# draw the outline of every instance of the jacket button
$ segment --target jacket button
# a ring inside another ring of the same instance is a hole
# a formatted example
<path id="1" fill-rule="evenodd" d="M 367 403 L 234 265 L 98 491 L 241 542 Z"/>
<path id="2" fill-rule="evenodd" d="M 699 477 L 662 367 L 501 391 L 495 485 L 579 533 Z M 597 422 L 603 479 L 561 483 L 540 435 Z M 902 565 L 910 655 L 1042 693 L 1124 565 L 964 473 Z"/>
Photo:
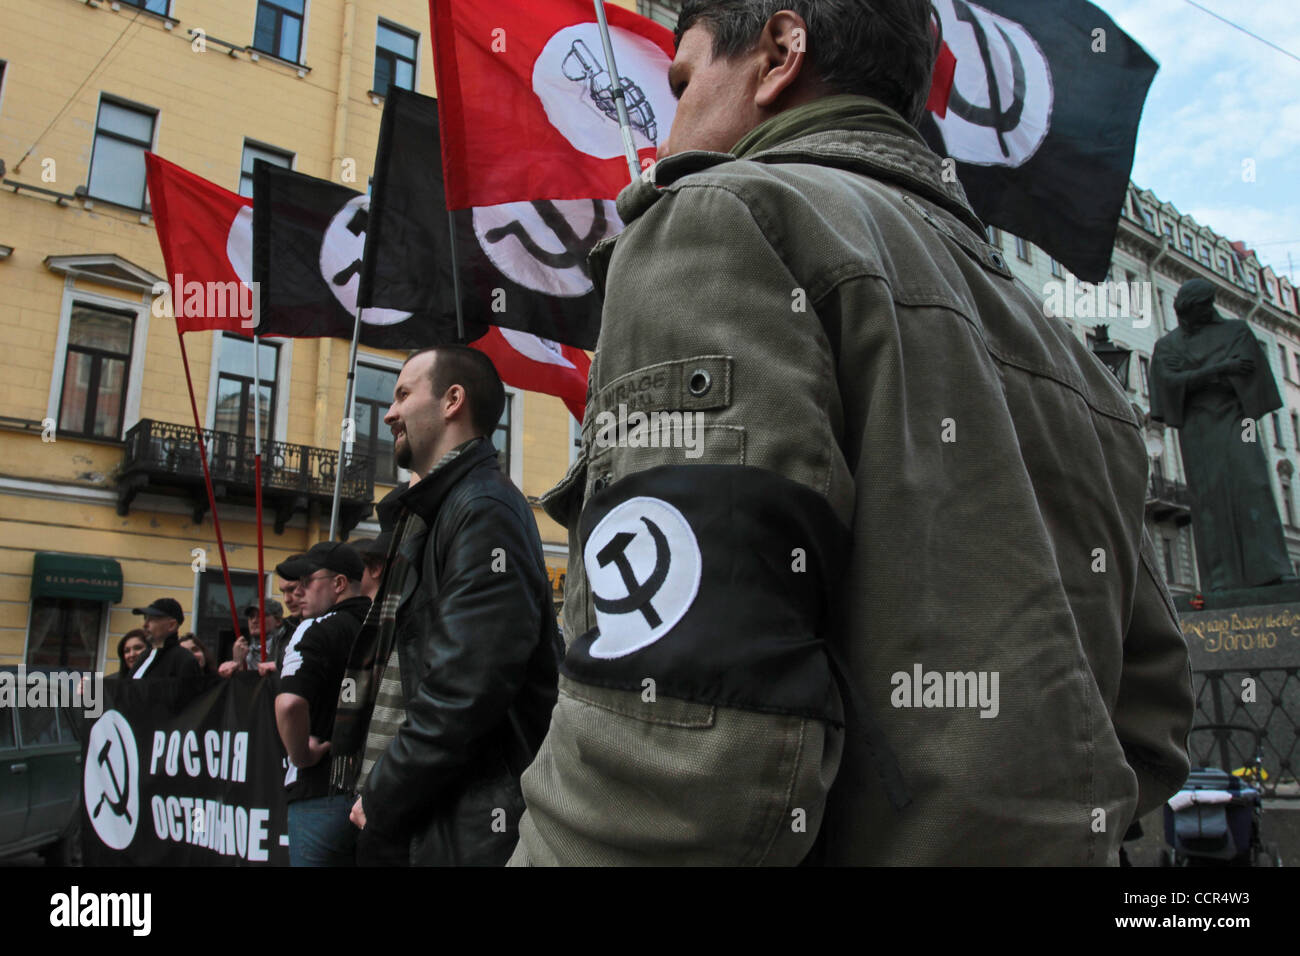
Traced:
<path id="1" fill-rule="evenodd" d="M 691 374 L 688 383 L 688 388 L 691 394 L 696 397 L 700 397 L 706 394 L 711 387 L 711 377 L 708 371 L 704 369 L 696 369 Z"/>
<path id="2" fill-rule="evenodd" d="M 603 491 L 608 485 L 609 481 L 607 475 L 601 475 L 592 483 L 592 490 L 593 494 L 597 494 Z"/>

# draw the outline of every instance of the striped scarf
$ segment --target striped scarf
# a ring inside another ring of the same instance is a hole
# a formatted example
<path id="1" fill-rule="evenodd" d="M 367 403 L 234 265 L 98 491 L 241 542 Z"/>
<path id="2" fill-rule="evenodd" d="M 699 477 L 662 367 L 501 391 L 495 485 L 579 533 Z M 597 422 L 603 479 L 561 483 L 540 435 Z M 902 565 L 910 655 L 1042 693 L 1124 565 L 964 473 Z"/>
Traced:
<path id="1" fill-rule="evenodd" d="M 348 792 L 359 792 L 374 765 L 405 721 L 405 702 L 395 639 L 398 609 L 414 590 L 419 575 L 410 572 L 418 565 L 430 528 L 420 516 L 403 508 L 395 528 L 380 588 L 353 644 L 348 665 L 341 694 L 332 739 L 331 783 Z M 470 440 L 449 451 L 429 473 L 428 478 L 455 459 L 477 439 Z"/>

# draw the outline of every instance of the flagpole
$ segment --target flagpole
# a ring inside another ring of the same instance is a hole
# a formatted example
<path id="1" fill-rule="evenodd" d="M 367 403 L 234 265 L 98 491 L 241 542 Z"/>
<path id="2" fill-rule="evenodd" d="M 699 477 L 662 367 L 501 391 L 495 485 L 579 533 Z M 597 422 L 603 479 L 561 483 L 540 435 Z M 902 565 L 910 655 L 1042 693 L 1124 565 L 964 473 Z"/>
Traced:
<path id="1" fill-rule="evenodd" d="M 258 584 L 257 597 L 260 643 L 260 661 L 266 662 L 266 634 L 264 608 L 265 582 L 264 577 L 263 511 L 262 466 L 262 449 L 260 427 L 261 410 L 260 379 L 260 336 L 253 334 L 254 356 L 253 367 L 254 371 L 255 451 L 255 511 L 257 546 Z M 240 636 L 237 630 L 236 639 Z"/>
<path id="2" fill-rule="evenodd" d="M 463 344 L 466 336 L 464 327 L 458 265 L 455 221 L 453 210 L 447 209 L 450 240 L 451 264 L 455 305 L 458 343 Z"/>
<path id="3" fill-rule="evenodd" d="M 178 322 L 177 327 L 178 338 L 196 432 L 206 491 L 213 519 L 215 535 L 219 551 L 226 590 L 236 637 L 240 634 L 240 629 L 224 545 L 207 458 L 207 451 L 203 436 L 203 429 L 197 411 L 197 405 L 183 335 Z"/>
<path id="4" fill-rule="evenodd" d="M 329 540 L 335 540 L 340 507 L 341 485 L 345 447 L 345 440 L 348 433 L 348 424 L 353 417 L 355 373 L 362 308 L 358 306 L 355 319 L 350 351 L 345 403 L 345 416 L 340 432 L 339 446 L 331 513 Z"/>
<path id="5" fill-rule="evenodd" d="M 606 61 L 606 68 L 610 75 L 612 86 L 611 93 L 614 98 L 632 182 L 636 182 L 640 175 L 640 163 L 633 139 L 630 121 L 625 102 L 625 94 L 615 61 L 603 0 L 594 0 L 598 23 Z"/>

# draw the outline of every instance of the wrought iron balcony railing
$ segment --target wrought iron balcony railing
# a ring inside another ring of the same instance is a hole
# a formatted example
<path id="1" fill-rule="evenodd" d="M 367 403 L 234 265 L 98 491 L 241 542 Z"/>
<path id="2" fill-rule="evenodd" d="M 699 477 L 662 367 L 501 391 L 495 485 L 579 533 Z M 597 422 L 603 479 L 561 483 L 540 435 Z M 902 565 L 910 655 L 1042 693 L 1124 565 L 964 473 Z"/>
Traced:
<path id="1" fill-rule="evenodd" d="M 183 494 L 192 500 L 196 524 L 208 508 L 197 434 L 193 426 L 143 419 L 127 432 L 124 458 L 119 473 L 118 514 L 126 515 L 135 496 L 142 491 Z M 332 502 L 338 454 L 332 450 L 268 440 L 262 444 L 263 505 L 275 514 L 278 534 L 296 511 L 327 510 Z M 205 428 L 203 434 L 214 491 L 219 500 L 252 503 L 255 492 L 254 438 Z M 374 494 L 374 461 L 369 455 L 357 452 L 344 455 L 341 489 L 341 522 L 346 532 L 370 512 Z"/>
<path id="2" fill-rule="evenodd" d="M 1190 523 L 1192 498 L 1188 486 L 1154 473 L 1150 477 L 1146 506 L 1148 513 L 1154 521 L 1172 520 L 1179 525 Z"/>

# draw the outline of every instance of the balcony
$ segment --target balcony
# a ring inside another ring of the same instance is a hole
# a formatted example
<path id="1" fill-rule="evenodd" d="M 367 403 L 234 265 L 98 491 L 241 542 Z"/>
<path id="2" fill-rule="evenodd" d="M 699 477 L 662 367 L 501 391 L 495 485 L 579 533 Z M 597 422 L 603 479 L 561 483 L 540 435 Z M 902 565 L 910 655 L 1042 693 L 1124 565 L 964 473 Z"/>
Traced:
<path id="1" fill-rule="evenodd" d="M 1173 521 L 1178 527 L 1191 523 L 1191 507 L 1192 501 L 1189 488 L 1184 484 L 1153 473 L 1150 477 L 1146 505 L 1146 513 L 1154 522 Z"/>
<path id="2" fill-rule="evenodd" d="M 188 498 L 195 523 L 201 523 L 208 507 L 196 429 L 179 424 L 143 419 L 127 432 L 124 458 L 118 474 L 118 515 L 128 515 L 133 498 L 142 491 Z M 276 533 L 280 534 L 296 512 L 304 512 L 310 517 L 330 514 L 338 454 L 331 450 L 267 440 L 263 447 L 263 502 L 265 511 L 274 515 Z M 225 503 L 254 505 L 254 438 L 207 429 L 203 430 L 215 498 Z M 340 499 L 340 525 L 345 535 L 371 513 L 374 496 L 374 461 L 368 454 L 345 454 Z"/>

